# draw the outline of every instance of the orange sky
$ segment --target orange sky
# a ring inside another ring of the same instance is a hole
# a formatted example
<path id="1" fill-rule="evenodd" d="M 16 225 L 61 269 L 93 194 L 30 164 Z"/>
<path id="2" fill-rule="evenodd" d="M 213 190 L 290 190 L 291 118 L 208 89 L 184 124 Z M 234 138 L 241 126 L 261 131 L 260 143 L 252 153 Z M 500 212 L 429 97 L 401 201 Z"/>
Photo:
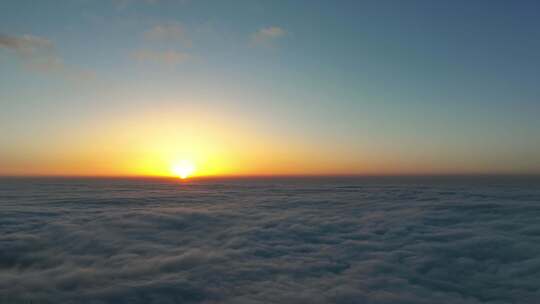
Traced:
<path id="1" fill-rule="evenodd" d="M 119 113 L 115 112 L 85 121 L 68 129 L 56 130 L 55 136 L 37 136 L 31 141 L 19 140 L 18 144 L 4 150 L 4 158 L 11 161 L 2 163 L 3 173 L 10 175 L 78 175 L 101 176 L 174 176 L 174 165 L 184 160 L 196 166 L 194 176 L 233 175 L 343 174 L 394 174 L 451 172 L 448 167 L 437 167 L 437 161 L 428 157 L 417 157 L 407 161 L 393 157 L 392 149 L 366 149 L 364 153 L 358 149 L 349 149 L 347 144 L 336 141 L 319 142 L 316 138 L 304 137 L 300 134 L 288 133 L 274 133 L 250 122 L 248 118 L 233 120 L 229 114 L 216 115 L 204 108 L 188 108 L 164 110 L 143 108 L 137 111 Z M 462 172 L 464 167 L 471 167 L 467 162 L 454 167 L 457 173 Z"/>

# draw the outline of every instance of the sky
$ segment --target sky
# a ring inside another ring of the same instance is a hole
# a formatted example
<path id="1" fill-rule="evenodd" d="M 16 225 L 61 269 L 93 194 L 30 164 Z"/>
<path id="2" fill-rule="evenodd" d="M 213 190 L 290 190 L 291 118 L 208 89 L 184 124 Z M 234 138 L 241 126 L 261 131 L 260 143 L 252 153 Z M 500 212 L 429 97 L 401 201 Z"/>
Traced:
<path id="1" fill-rule="evenodd" d="M 245 1 L 99 0 L 45 1 L 9 0 L 0 2 L 0 175 L 174 175 L 174 167 L 185 162 L 196 167 L 196 175 L 380 174 L 540 174 L 540 34 L 539 3 L 535 1 Z"/>

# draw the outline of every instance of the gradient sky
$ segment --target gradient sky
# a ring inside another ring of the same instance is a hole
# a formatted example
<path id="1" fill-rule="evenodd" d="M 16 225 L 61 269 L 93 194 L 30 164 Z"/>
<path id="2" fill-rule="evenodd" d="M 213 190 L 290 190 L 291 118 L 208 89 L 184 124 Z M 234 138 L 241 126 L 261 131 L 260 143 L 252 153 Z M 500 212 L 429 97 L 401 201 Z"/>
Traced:
<path id="1" fill-rule="evenodd" d="M 351 174 L 540 173 L 540 3 L 536 1 L 238 1 L 104 0 L 42 1 L 8 0 L 0 2 L 0 175 L 168 175 L 174 163 L 184 160 L 195 162 L 199 175 L 226 174 Z"/>

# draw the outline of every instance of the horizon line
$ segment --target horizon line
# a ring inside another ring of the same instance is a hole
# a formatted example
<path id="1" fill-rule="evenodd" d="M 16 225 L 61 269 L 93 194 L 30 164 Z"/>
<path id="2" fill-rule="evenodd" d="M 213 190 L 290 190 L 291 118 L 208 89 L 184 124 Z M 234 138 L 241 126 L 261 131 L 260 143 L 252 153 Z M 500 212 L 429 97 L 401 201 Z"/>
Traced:
<path id="1" fill-rule="evenodd" d="M 354 178 L 383 177 L 540 177 L 540 172 L 538 173 L 393 173 L 371 174 L 236 174 L 208 175 L 192 176 L 183 180 L 226 179 L 245 179 L 252 178 L 256 179 L 273 178 Z M 85 178 L 94 179 L 180 179 L 179 177 L 170 175 L 87 175 L 83 174 L 79 175 L 75 174 L 22 174 L 8 175 L 0 174 L 0 178 L 66 178 L 81 179 Z"/>

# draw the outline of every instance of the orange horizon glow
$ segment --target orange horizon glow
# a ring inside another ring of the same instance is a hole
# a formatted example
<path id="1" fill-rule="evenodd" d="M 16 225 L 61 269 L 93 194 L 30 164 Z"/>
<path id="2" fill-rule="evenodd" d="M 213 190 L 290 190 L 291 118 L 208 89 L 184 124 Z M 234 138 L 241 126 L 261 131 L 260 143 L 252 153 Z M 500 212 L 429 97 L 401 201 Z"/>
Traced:
<path id="1" fill-rule="evenodd" d="M 63 129 L 56 133 L 54 138 L 47 136 L 38 136 L 32 141 L 18 143 L 3 150 L 4 158 L 10 162 L 0 163 L 0 175 L 29 176 L 133 176 L 164 177 L 267 176 L 359 175 L 405 175 L 483 173 L 487 172 L 476 163 L 462 162 L 456 165 L 444 154 L 410 160 L 396 157 L 389 148 L 373 146 L 351 149 L 339 141 L 320 143 L 318 138 L 303 137 L 303 133 L 283 134 L 258 126 L 254 122 L 244 119 L 234 119 L 234 114 L 200 108 L 171 108 L 166 110 L 140 109 L 136 112 L 112 113 L 108 116 L 99 118 L 99 123 L 91 119 L 69 129 Z M 187 160 L 193 168 L 175 169 L 176 164 Z M 503 173 L 514 173 L 510 171 L 499 170 Z"/>

